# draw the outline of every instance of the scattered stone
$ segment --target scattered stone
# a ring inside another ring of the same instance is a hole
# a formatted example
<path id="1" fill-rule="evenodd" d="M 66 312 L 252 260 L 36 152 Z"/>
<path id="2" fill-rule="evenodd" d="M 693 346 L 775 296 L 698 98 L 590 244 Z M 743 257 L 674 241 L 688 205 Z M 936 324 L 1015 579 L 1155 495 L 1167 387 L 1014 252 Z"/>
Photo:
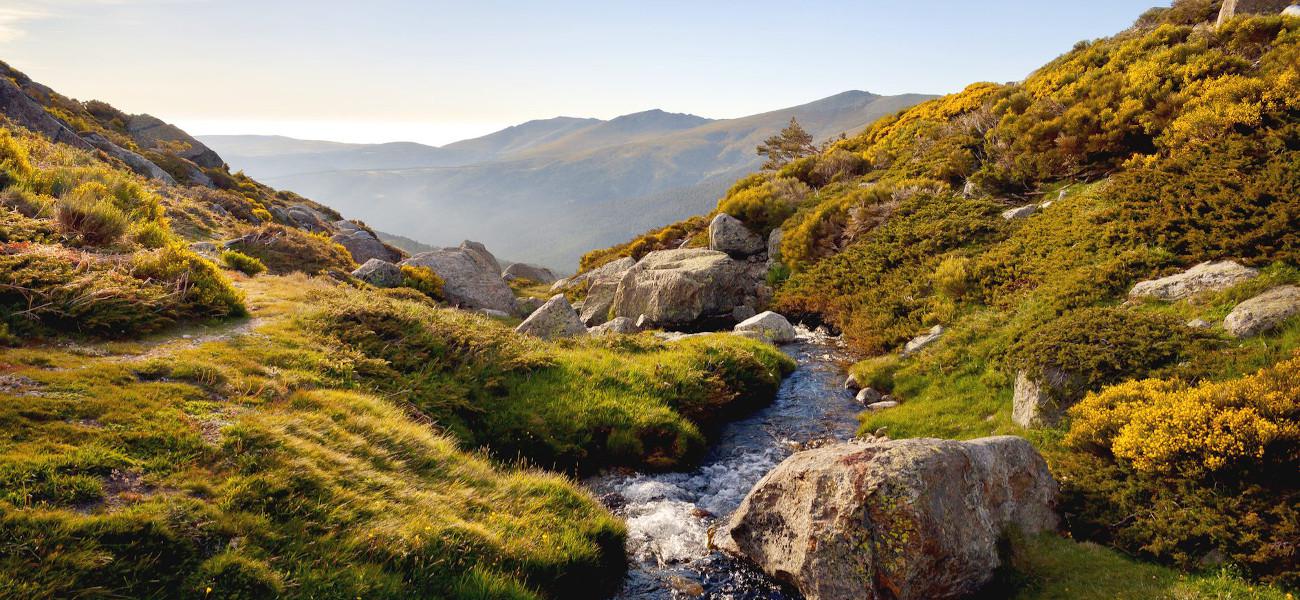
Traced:
<path id="1" fill-rule="evenodd" d="M 1221 291 L 1254 278 L 1259 274 L 1257 270 L 1243 266 L 1233 261 L 1222 261 L 1201 263 L 1181 273 L 1162 278 L 1139 282 L 1128 292 L 1131 299 L 1150 298 L 1167 301 L 1176 301 L 1190 298 L 1203 293 Z"/>
<path id="2" fill-rule="evenodd" d="M 332 231 L 330 223 L 323 214 L 307 206 L 301 205 L 295 205 L 286 209 L 285 213 L 289 222 L 299 228 L 315 233 Z"/>
<path id="3" fill-rule="evenodd" d="M 1013 396 L 1012 421 L 1024 428 L 1049 427 L 1058 423 L 1065 410 L 1082 396 L 1081 384 L 1078 377 L 1059 369 L 1049 368 L 1044 370 L 1041 378 L 1032 376 L 1026 371 L 1019 371 L 1016 378 Z"/>
<path id="4" fill-rule="evenodd" d="M 1255 297 L 1238 304 L 1224 320 L 1223 325 L 1228 334 L 1237 338 L 1249 338 L 1276 329 L 1290 319 L 1300 313 L 1300 287 L 1289 285 L 1271 289 Z"/>
<path id="5" fill-rule="evenodd" d="M 856 374 L 850 373 L 846 378 L 844 385 L 844 389 L 849 390 L 858 390 L 862 388 L 862 386 L 858 380 Z"/>
<path id="6" fill-rule="evenodd" d="M 401 260 L 401 256 L 394 252 L 372 234 L 364 230 L 359 229 L 349 232 L 341 232 L 331 236 L 331 241 L 342 245 L 349 253 L 355 262 L 362 264 L 372 259 L 377 259 L 389 262 Z"/>
<path id="7" fill-rule="evenodd" d="M 866 405 L 866 408 L 871 411 L 879 411 L 894 408 L 900 405 L 899 402 L 891 400 L 884 400 L 877 402 Z"/>
<path id="8" fill-rule="evenodd" d="M 398 264 L 425 267 L 431 269 L 444 280 L 443 294 L 450 304 L 471 310 L 490 309 L 509 314 L 516 310 L 515 296 L 506 283 L 501 279 L 499 270 L 487 268 L 469 252 L 461 248 L 443 248 L 434 251 L 418 254 Z"/>
<path id="9" fill-rule="evenodd" d="M 1194 329 L 1198 329 L 1203 330 L 1212 328 L 1212 324 L 1207 321 L 1203 319 L 1198 318 L 1188 321 L 1186 324 L 1187 327 Z"/>
<path id="10" fill-rule="evenodd" d="M 739 220 L 724 213 L 719 213 L 709 225 L 709 249 L 724 252 L 734 257 L 745 257 L 760 253 L 766 249 L 765 239 L 752 232 Z"/>
<path id="11" fill-rule="evenodd" d="M 376 287 L 385 288 L 391 288 L 401 286 L 404 280 L 400 267 L 392 263 L 376 258 L 371 258 L 350 274 Z"/>
<path id="12" fill-rule="evenodd" d="M 903 357 L 909 356 L 921 350 L 930 345 L 939 339 L 946 330 L 942 325 L 935 325 L 926 333 L 914 338 L 906 344 L 902 352 Z"/>
<path id="13" fill-rule="evenodd" d="M 780 344 L 794 342 L 798 335 L 795 329 L 783 315 L 770 311 L 765 311 L 746 320 L 736 325 L 734 331 L 740 333 L 753 333 L 760 339 L 767 342 Z"/>
<path id="14" fill-rule="evenodd" d="M 1034 214 L 1039 210 L 1039 206 L 1035 205 L 1027 205 L 1025 206 L 1019 207 L 1006 210 L 1001 213 L 1002 218 L 1009 221 L 1026 218 Z"/>
<path id="15" fill-rule="evenodd" d="M 746 264 L 730 259 L 726 253 L 705 249 L 653 251 L 625 273 L 620 281 L 613 305 L 612 316 L 645 315 L 653 323 L 663 326 L 689 325 L 708 317 L 729 316 L 732 310 L 753 294 L 757 281 Z"/>
<path id="16" fill-rule="evenodd" d="M 577 313 L 562 294 L 557 294 L 535 311 L 516 328 L 516 332 L 533 336 L 548 340 L 561 338 L 574 337 L 587 334 L 587 329 L 578 317 Z"/>
<path id="17" fill-rule="evenodd" d="M 588 329 L 589 334 L 595 336 L 618 334 L 623 334 L 630 335 L 640 332 L 632 319 L 627 317 L 618 317 L 603 324 Z"/>
<path id="18" fill-rule="evenodd" d="M 512 315 L 503 311 L 491 309 L 479 309 L 477 312 L 485 316 L 497 319 L 509 319 Z"/>
<path id="19" fill-rule="evenodd" d="M 501 276 L 507 281 L 512 281 L 516 279 L 525 279 L 544 284 L 551 284 L 557 281 L 557 277 L 554 272 L 547 268 L 535 265 L 520 263 L 514 263 L 506 267 Z"/>
<path id="20" fill-rule="evenodd" d="M 1000 564 L 997 541 L 1010 529 L 1029 535 L 1055 529 L 1058 522 L 1054 509 L 1059 489 L 1040 454 L 1023 438 L 1004 436 L 962 442 L 932 439 L 862 440 L 805 451 L 792 455 L 763 478 L 712 540 L 717 548 L 752 561 L 767 573 L 797 588 L 807 600 L 874 599 L 952 599 L 968 596 L 989 582 Z"/>

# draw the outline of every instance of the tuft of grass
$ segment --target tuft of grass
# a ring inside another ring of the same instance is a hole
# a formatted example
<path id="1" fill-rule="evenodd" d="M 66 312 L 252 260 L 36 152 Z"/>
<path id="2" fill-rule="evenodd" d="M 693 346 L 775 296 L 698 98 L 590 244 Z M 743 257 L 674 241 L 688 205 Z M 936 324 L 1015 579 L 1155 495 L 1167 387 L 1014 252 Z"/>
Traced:
<path id="1" fill-rule="evenodd" d="M 258 259 L 234 250 L 224 250 L 221 256 L 222 262 L 228 267 L 249 276 L 254 276 L 262 273 L 267 270 L 266 266 Z"/>
<path id="2" fill-rule="evenodd" d="M 56 220 L 61 231 L 66 235 L 77 238 L 84 243 L 91 246 L 102 246 L 112 244 L 125 233 L 129 226 L 127 215 L 117 208 L 103 185 L 96 183 L 86 183 L 59 200 L 56 210 Z"/>

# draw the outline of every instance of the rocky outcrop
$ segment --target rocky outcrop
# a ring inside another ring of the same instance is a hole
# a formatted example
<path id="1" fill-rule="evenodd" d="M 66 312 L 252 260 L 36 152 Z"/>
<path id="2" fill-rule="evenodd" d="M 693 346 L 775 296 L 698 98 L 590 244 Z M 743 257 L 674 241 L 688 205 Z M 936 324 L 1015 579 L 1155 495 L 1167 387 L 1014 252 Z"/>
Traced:
<path id="1" fill-rule="evenodd" d="M 404 280 L 400 267 L 390 262 L 377 258 L 371 258 L 366 261 L 357 269 L 352 272 L 353 276 L 374 286 L 382 288 L 400 287 Z"/>
<path id="2" fill-rule="evenodd" d="M 184 131 L 148 114 L 132 115 L 126 124 L 127 134 L 142 148 L 159 151 L 167 148 L 178 156 L 190 161 L 203 168 L 221 168 L 224 164 L 220 156 Z"/>
<path id="3" fill-rule="evenodd" d="M 711 222 L 709 228 L 709 249 L 722 252 L 734 257 L 742 258 L 757 254 L 765 250 L 766 244 L 762 237 L 750 231 L 741 221 L 724 213 L 720 213 Z"/>
<path id="4" fill-rule="evenodd" d="M 327 217 L 320 212 L 306 205 L 294 205 L 285 210 L 286 219 L 291 224 L 297 227 L 314 233 L 331 232 L 334 228 Z"/>
<path id="5" fill-rule="evenodd" d="M 1058 488 L 1043 459 L 1025 439 L 1004 436 L 962 442 L 931 439 L 850 442 L 801 452 L 788 458 L 760 481 L 713 540 L 717 548 L 752 561 L 765 572 L 797 588 L 808 600 L 873 599 L 907 600 L 960 598 L 975 592 L 991 580 L 999 564 L 998 541 L 1005 531 L 1018 529 L 1027 535 L 1056 528 L 1058 521 L 1054 511 Z"/>
<path id="6" fill-rule="evenodd" d="M 1274 15 L 1279 14 L 1287 10 L 1294 4 L 1294 0 L 1223 0 L 1217 23 L 1220 24 L 1237 15 L 1250 14 L 1257 14 Z"/>
<path id="7" fill-rule="evenodd" d="M 468 309 L 488 309 L 514 315 L 517 309 L 514 294 L 501 278 L 498 270 L 490 268 L 485 269 L 481 261 L 462 248 L 444 248 L 412 256 L 399 264 L 427 267 L 444 279 L 443 293 L 449 303 Z"/>
<path id="8" fill-rule="evenodd" d="M 1232 261 L 1201 263 L 1181 273 L 1162 278 L 1139 282 L 1128 292 L 1131 299 L 1149 298 L 1167 301 L 1177 301 L 1193 297 L 1203 293 L 1221 291 L 1254 278 L 1260 273 L 1255 269 L 1249 268 Z"/>
<path id="9" fill-rule="evenodd" d="M 722 252 L 703 249 L 679 249 L 651 252 L 622 276 L 613 304 L 612 316 L 638 317 L 644 315 L 649 323 L 662 327 L 687 326 L 711 317 L 729 320 L 733 308 L 743 304 L 753 304 L 755 291 L 762 274 L 750 268 L 751 264 L 735 261 Z"/>
<path id="10" fill-rule="evenodd" d="M 169 185 L 177 183 L 173 177 L 156 164 L 137 153 L 120 147 L 104 136 L 93 132 L 84 134 L 82 138 L 96 148 L 124 163 L 133 171 L 143 176 L 159 180 Z"/>
<path id="11" fill-rule="evenodd" d="M 626 317 L 619 317 L 597 326 L 589 328 L 589 334 L 595 336 L 621 334 L 634 334 L 639 332 L 633 319 Z"/>
<path id="12" fill-rule="evenodd" d="M 26 94 L 21 87 L 8 77 L 0 76 L 0 113 L 17 124 L 44 136 L 56 142 L 63 143 L 86 150 L 94 150 L 93 146 L 59 120 L 48 114 L 41 105 Z"/>
<path id="13" fill-rule="evenodd" d="M 733 331 L 737 333 L 772 343 L 781 344 L 793 342 L 797 337 L 796 330 L 784 316 L 771 311 L 766 311 L 750 318 L 736 325 Z"/>
<path id="14" fill-rule="evenodd" d="M 516 328 L 516 332 L 549 340 L 554 339 L 580 336 L 587 334 L 587 329 L 578 318 L 577 313 L 562 294 L 557 294 L 535 311 Z"/>
<path id="15" fill-rule="evenodd" d="M 909 341 L 901 352 L 904 357 L 909 356 L 927 347 L 940 339 L 945 331 L 945 328 L 941 325 L 935 325 L 926 333 L 916 337 Z"/>
<path id="16" fill-rule="evenodd" d="M 512 281 L 518 279 L 525 279 L 544 284 L 552 284 L 558 279 L 554 272 L 547 268 L 535 265 L 520 263 L 514 263 L 505 268 L 501 276 L 507 281 Z"/>
<path id="17" fill-rule="evenodd" d="M 401 259 L 400 253 L 395 252 L 367 231 L 359 229 L 349 232 L 341 232 L 331 236 L 331 241 L 342 245 L 350 254 L 355 262 L 362 264 L 372 259 L 376 259 L 391 262 Z"/>
<path id="18" fill-rule="evenodd" d="M 1032 374 L 1024 370 L 1018 371 L 1014 387 L 1012 420 L 1017 424 L 1026 428 L 1046 427 L 1056 425 L 1066 409 L 1080 398 L 1082 394 L 1081 383 L 1078 377 L 1059 369 L 1047 368 L 1040 374 Z"/>
<path id="19" fill-rule="evenodd" d="M 1237 305 L 1223 321 L 1223 325 L 1228 334 L 1237 338 L 1247 338 L 1256 336 L 1278 328 L 1290 319 L 1300 313 L 1300 287 L 1289 285 L 1271 289 Z"/>
<path id="20" fill-rule="evenodd" d="M 636 265 L 637 261 L 630 257 L 623 257 L 586 272 L 578 274 L 570 278 L 557 281 L 551 288 L 552 293 L 567 289 L 577 289 L 599 280 L 612 280 L 616 282 L 621 280 L 623 274 Z"/>

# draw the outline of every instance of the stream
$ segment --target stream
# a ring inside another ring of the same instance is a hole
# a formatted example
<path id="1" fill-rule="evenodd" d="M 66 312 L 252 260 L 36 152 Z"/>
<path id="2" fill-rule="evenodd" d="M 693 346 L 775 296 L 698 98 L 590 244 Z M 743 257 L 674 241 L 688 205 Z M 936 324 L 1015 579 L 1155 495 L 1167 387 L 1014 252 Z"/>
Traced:
<path id="1" fill-rule="evenodd" d="M 797 361 L 797 369 L 784 380 L 773 404 L 723 428 L 703 460 L 693 471 L 661 474 L 623 473 L 606 474 L 589 479 L 585 484 L 617 514 L 626 520 L 631 563 L 625 584 L 617 599 L 633 600 L 696 598 L 723 599 L 797 599 L 759 571 L 708 548 L 708 529 L 722 525 L 756 483 L 777 464 L 810 441 L 830 439 L 847 440 L 854 435 L 861 406 L 842 387 L 843 377 L 840 363 L 844 356 L 838 339 L 800 327 L 798 341 L 781 347 L 784 352 Z"/>

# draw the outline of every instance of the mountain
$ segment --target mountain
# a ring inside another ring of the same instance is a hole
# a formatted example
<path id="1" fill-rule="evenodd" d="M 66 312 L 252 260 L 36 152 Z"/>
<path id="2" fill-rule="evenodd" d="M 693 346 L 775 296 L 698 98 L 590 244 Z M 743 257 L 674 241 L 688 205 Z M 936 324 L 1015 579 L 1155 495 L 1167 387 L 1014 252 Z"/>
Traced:
<path id="1" fill-rule="evenodd" d="M 754 151 L 760 141 L 784 127 L 792 116 L 819 139 L 855 132 L 873 121 L 930 98 L 922 95 L 881 96 L 860 91 L 850 91 L 802 105 L 736 119 L 717 120 L 653 110 L 607 120 L 561 118 L 530 122 L 479 138 L 440 147 L 384 144 L 306 152 L 273 152 L 284 144 L 277 139 L 258 140 L 250 137 L 208 136 L 200 138 L 221 153 L 232 166 L 278 186 L 318 198 L 385 231 L 437 244 L 450 244 L 466 237 L 480 239 L 504 255 L 523 257 L 562 270 L 572 270 L 586 249 L 610 245 L 631 235 L 709 209 L 735 178 L 756 169 L 761 163 Z"/>

